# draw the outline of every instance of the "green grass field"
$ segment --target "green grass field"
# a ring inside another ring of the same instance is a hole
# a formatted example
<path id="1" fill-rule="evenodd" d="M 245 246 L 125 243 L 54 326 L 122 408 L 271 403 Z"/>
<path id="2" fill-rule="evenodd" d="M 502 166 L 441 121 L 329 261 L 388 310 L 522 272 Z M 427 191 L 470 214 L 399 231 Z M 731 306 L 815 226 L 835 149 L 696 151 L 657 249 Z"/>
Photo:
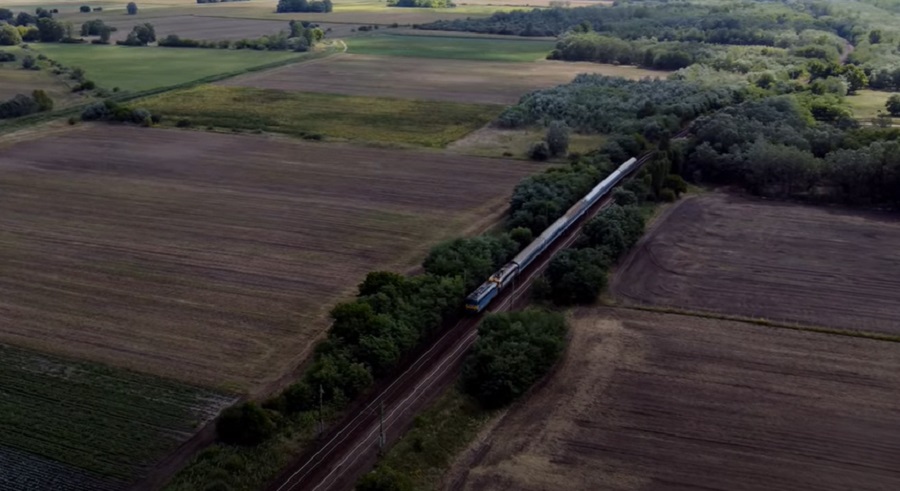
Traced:
<path id="1" fill-rule="evenodd" d="M 367 37 L 352 38 L 347 41 L 349 52 L 359 54 L 400 56 L 514 62 L 530 62 L 546 58 L 556 43 L 548 40 L 508 39 L 444 36 L 380 34 Z"/>
<path id="2" fill-rule="evenodd" d="M 128 91 L 136 92 L 180 84 L 224 73 L 236 72 L 256 66 L 303 57 L 293 52 L 277 52 L 242 50 L 218 50 L 85 45 L 47 44 L 34 43 L 33 48 L 68 67 L 80 67 L 85 70 L 87 78 L 107 89 L 119 88 Z"/>
<path id="3" fill-rule="evenodd" d="M 190 89 L 172 92 L 134 102 L 133 106 L 145 108 L 164 117 L 165 124 L 174 125 L 178 120 L 189 119 L 194 126 L 268 131 L 303 137 L 320 135 L 326 139 L 361 141 L 387 145 L 441 147 L 488 123 L 502 111 L 503 106 L 349 96 L 209 85 L 204 85 Z"/>
<path id="4" fill-rule="evenodd" d="M 846 101 L 853 113 L 854 117 L 861 119 L 871 119 L 876 117 L 879 112 L 887 113 L 885 105 L 888 99 L 893 93 L 884 91 L 864 90 L 860 90 L 857 94 L 846 97 Z"/>
<path id="5" fill-rule="evenodd" d="M 99 475 L 127 481 L 173 449 L 230 400 L 228 396 L 166 380 L 98 365 L 71 361 L 6 346 L 0 344 L 0 449 L 7 447 L 66 464 Z M 30 467 L 13 471 L 30 473 Z"/>

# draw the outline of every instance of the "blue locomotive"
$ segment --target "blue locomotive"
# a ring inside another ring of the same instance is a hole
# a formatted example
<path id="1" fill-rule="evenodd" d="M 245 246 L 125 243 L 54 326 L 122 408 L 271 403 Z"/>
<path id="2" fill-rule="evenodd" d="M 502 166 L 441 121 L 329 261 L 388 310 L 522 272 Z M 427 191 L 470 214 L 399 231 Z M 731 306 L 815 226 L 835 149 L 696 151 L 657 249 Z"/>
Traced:
<path id="1" fill-rule="evenodd" d="M 523 271 L 550 245 L 574 223 L 579 219 L 595 204 L 606 195 L 620 182 L 622 178 L 628 175 L 638 163 L 637 159 L 631 158 L 597 185 L 582 199 L 575 204 L 560 218 L 551 225 L 539 236 L 510 261 L 495 273 L 466 298 L 466 309 L 474 314 L 485 309 L 490 302 Z"/>

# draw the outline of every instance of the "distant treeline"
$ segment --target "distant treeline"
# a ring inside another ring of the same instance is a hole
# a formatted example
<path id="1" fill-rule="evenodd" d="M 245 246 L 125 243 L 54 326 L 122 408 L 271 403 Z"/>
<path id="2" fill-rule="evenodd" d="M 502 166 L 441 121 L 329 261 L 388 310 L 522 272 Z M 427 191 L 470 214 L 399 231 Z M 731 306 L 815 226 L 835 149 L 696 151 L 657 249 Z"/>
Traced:
<path id="1" fill-rule="evenodd" d="M 457 6 L 450 0 L 387 0 L 387 6 L 392 7 L 404 7 L 427 8 L 451 8 Z"/>
<path id="2" fill-rule="evenodd" d="M 332 13 L 333 5 L 331 0 L 279 0 L 276 8 L 276 12 L 280 13 L 295 12 Z"/>

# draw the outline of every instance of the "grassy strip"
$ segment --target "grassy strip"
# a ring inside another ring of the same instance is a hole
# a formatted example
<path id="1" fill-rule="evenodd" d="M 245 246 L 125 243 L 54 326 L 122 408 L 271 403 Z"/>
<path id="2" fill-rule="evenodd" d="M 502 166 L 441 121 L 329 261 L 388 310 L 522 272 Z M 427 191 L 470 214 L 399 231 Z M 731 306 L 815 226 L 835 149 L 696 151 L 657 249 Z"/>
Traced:
<path id="1" fill-rule="evenodd" d="M 613 303 L 611 306 L 618 308 L 650 312 L 671 314 L 717 320 L 741 322 L 772 328 L 777 328 L 816 333 L 860 338 L 891 342 L 900 342 L 900 335 L 885 334 L 867 331 L 821 327 L 788 322 L 776 321 L 763 318 L 757 318 L 735 315 L 685 309 L 674 307 L 661 307 L 646 305 L 621 305 Z"/>
<path id="2" fill-rule="evenodd" d="M 401 475 L 408 479 L 412 489 L 424 491 L 438 489 L 442 478 L 452 464 L 456 456 L 471 444 L 487 421 L 496 415 L 496 411 L 485 410 L 471 397 L 463 393 L 455 386 L 449 389 L 430 407 L 416 418 L 412 428 L 384 455 L 375 472 L 387 472 Z"/>
<path id="3" fill-rule="evenodd" d="M 327 50 L 311 52 L 294 58 L 254 66 L 234 71 L 217 74 L 169 86 L 155 88 L 137 92 L 118 92 L 107 99 L 121 103 L 129 102 L 175 90 L 189 89 L 204 84 L 212 83 L 241 75 L 280 67 L 295 63 L 309 61 L 331 55 L 340 49 L 336 48 Z M 59 119 L 78 116 L 91 103 L 87 103 L 55 111 L 40 113 L 15 119 L 7 123 L 0 123 L 0 134 L 8 133 L 22 129 L 26 127 Z M 164 49 L 177 49 L 175 48 L 160 48 Z"/>
<path id="4" fill-rule="evenodd" d="M 165 117 L 164 124 L 174 125 L 178 120 L 188 120 L 194 125 L 252 131 L 271 131 L 305 138 L 351 140 L 385 144 L 442 147 L 483 126 L 496 117 L 502 110 L 502 106 L 491 105 L 351 96 L 251 88 L 204 85 L 141 101 L 140 106 Z"/>

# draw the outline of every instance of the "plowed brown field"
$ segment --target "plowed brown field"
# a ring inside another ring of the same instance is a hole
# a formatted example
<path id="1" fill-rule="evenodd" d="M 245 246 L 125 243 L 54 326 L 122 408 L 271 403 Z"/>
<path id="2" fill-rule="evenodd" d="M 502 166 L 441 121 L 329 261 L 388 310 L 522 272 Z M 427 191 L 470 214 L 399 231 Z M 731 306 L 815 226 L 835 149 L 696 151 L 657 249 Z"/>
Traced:
<path id="1" fill-rule="evenodd" d="M 613 284 L 614 293 L 627 301 L 802 323 L 837 328 L 900 334 L 900 222 L 895 215 L 769 202 L 716 193 L 712 193 L 683 201 L 648 235 L 622 267 Z"/>
<path id="2" fill-rule="evenodd" d="M 765 327 L 675 315 L 604 309 L 583 309 L 575 313 L 569 350 L 559 370 L 526 401 L 515 407 L 457 462 L 445 489 L 490 490 L 731 490 L 792 491 L 900 490 L 900 399 L 895 392 L 900 385 L 900 347 L 897 343 Z"/>
<path id="3" fill-rule="evenodd" d="M 14 143 L 0 151 L 0 341 L 111 363 L 174 378 L 242 390 L 277 377 L 305 356 L 312 342 L 327 326 L 326 313 L 340 297 L 351 292 L 367 272 L 381 268 L 407 268 L 416 263 L 429 245 L 485 221 L 485 217 L 504 208 L 513 185 L 536 167 L 510 161 L 464 157 L 435 152 L 398 151 L 286 141 L 262 137 L 88 125 L 46 139 Z"/>
<path id="4" fill-rule="evenodd" d="M 542 61 L 530 63 L 518 63 L 346 54 L 317 62 L 313 68 L 302 63 L 221 81 L 220 85 L 357 95 L 479 103 L 514 104 L 523 95 L 533 90 L 569 83 L 579 73 L 595 73 L 636 79 L 646 77 L 658 78 L 666 73 L 640 69 L 636 67 L 553 61 Z"/>

